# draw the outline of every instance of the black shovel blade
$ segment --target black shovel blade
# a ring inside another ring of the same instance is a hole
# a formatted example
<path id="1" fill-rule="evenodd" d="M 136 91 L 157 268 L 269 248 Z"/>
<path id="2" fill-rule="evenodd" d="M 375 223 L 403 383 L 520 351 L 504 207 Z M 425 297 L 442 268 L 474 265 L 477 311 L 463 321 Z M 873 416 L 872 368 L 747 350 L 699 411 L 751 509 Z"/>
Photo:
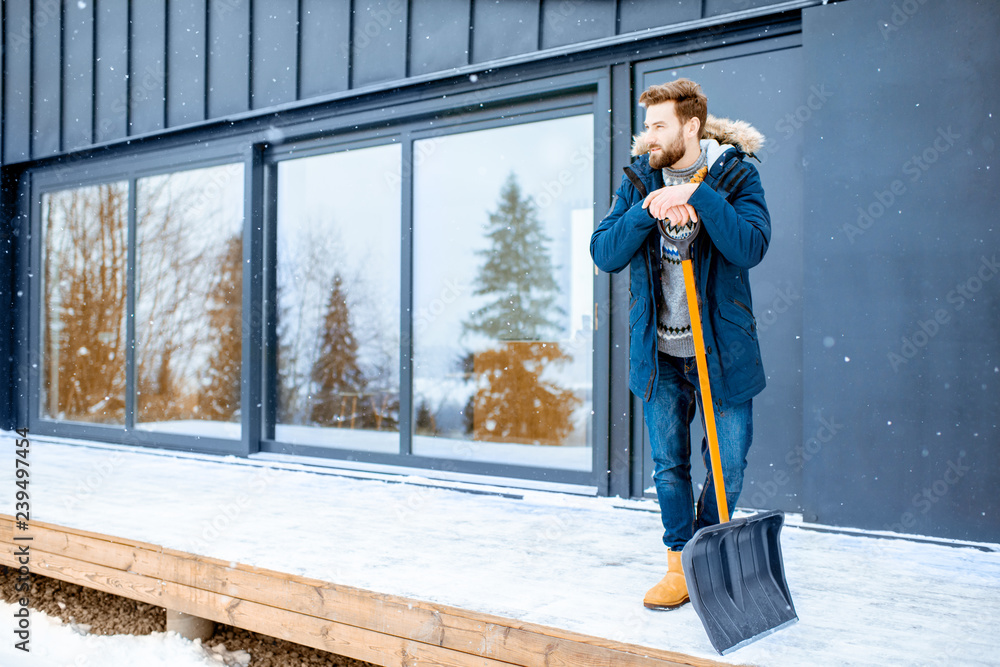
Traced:
<path id="1" fill-rule="evenodd" d="M 798 621 L 786 583 L 779 540 L 784 514 L 778 509 L 700 529 L 682 550 L 682 562 L 691 603 L 701 620 L 715 649 L 723 655 Z"/>

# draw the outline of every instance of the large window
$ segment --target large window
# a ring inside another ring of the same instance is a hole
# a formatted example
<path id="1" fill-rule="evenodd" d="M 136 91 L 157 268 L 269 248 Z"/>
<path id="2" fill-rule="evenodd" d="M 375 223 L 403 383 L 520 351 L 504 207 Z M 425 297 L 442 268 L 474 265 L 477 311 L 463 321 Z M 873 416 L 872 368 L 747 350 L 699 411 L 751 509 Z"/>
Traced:
<path id="1" fill-rule="evenodd" d="M 161 154 L 145 153 L 95 167 L 91 177 L 107 169 L 104 183 L 68 188 L 60 183 L 67 173 L 38 173 L 42 267 L 39 365 L 31 372 L 40 389 L 36 412 L 42 431 L 178 448 L 245 454 L 287 453 L 388 464 L 584 483 L 592 479 L 594 451 L 594 275 L 588 244 L 594 222 L 594 116 L 586 93 L 511 106 L 506 117 L 489 110 L 466 111 L 330 136 L 312 132 L 248 152 L 246 160 L 233 159 L 239 139 L 211 156 L 180 148 Z"/>
<path id="2" fill-rule="evenodd" d="M 589 239 L 593 226 L 593 118 L 589 114 L 422 139 L 413 146 L 420 158 L 414 170 L 413 369 L 414 453 L 429 456 L 583 470 L 591 470 L 593 265 L 589 253 Z"/>
<path id="3" fill-rule="evenodd" d="M 242 281 L 243 164 L 233 164 L 141 178 L 137 180 L 136 239 L 136 427 L 144 429 L 239 439 L 240 435 L 240 409 Z"/>
<path id="4" fill-rule="evenodd" d="M 128 209 L 128 182 L 105 184 L 45 193 L 41 201 L 43 236 L 43 265 L 42 362 L 40 411 L 43 416 L 60 420 L 123 425 L 125 420 L 126 276 Z"/>
<path id="5" fill-rule="evenodd" d="M 282 161 L 278 166 L 277 246 L 277 407 L 275 437 L 282 442 L 394 453 L 399 452 L 400 280 L 400 195 L 401 147 L 392 144 Z"/>

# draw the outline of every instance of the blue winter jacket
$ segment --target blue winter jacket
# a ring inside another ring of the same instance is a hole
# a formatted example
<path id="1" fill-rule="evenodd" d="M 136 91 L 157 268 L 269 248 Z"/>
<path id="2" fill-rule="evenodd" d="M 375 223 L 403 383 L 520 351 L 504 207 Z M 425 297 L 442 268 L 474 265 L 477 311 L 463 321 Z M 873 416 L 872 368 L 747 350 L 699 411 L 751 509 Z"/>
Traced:
<path id="1" fill-rule="evenodd" d="M 759 175 L 740 148 L 702 139 L 709 152 L 709 173 L 687 202 L 695 209 L 703 226 L 692 246 L 693 265 L 702 320 L 713 401 L 719 409 L 746 401 L 760 392 L 765 384 L 747 270 L 762 261 L 770 240 L 770 220 Z M 625 170 L 626 174 L 614 197 L 609 211 L 591 237 L 591 253 L 597 268 L 614 274 L 630 266 L 630 363 L 629 388 L 646 402 L 652 399 L 658 377 L 656 321 L 661 292 L 659 235 L 654 218 L 641 206 L 646 194 L 664 186 L 661 170 L 649 167 L 648 155 L 642 155 Z"/>

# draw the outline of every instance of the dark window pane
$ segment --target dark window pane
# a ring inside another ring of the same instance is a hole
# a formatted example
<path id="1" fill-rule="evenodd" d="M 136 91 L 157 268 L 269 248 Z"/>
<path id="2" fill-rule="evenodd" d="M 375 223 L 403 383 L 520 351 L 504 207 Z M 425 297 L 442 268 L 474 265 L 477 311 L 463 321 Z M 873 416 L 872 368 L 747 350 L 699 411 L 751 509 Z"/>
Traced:
<path id="1" fill-rule="evenodd" d="M 284 161 L 278 167 L 277 263 L 278 409 L 275 430 L 276 439 L 287 442 L 396 453 L 399 449 L 400 203 L 401 149 L 395 144 Z"/>
<path id="2" fill-rule="evenodd" d="M 240 435 L 240 408 L 243 186 L 243 164 L 233 164 L 138 179 L 137 184 L 136 373 L 136 424 L 139 428 L 237 439 Z"/>
<path id="3" fill-rule="evenodd" d="M 593 265 L 588 251 L 593 224 L 593 120 L 590 114 L 421 140 L 415 144 L 414 207 L 414 454 L 581 470 L 591 469 Z"/>
<path id="4" fill-rule="evenodd" d="M 119 182 L 43 194 L 42 201 L 44 292 L 41 415 L 63 420 L 123 425 L 125 404 L 125 337 L 128 183 Z"/>

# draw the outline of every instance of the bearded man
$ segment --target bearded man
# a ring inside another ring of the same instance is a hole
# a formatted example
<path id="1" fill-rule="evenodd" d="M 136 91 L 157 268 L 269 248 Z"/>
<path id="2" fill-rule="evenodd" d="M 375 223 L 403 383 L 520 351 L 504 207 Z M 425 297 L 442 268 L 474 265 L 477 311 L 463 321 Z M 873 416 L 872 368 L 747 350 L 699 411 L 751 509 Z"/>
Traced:
<path id="1" fill-rule="evenodd" d="M 752 436 L 752 400 L 765 386 L 747 271 L 763 259 L 770 240 L 770 220 L 758 171 L 745 160 L 763 145 L 763 136 L 746 123 L 708 116 L 706 98 L 698 84 L 687 79 L 651 86 L 638 98 L 645 111 L 645 132 L 634 142 L 633 155 L 638 157 L 626 170 L 610 209 L 591 237 L 591 254 L 598 269 L 616 273 L 630 266 L 630 390 L 642 399 L 654 466 L 653 476 L 663 524 L 668 567 L 667 575 L 647 592 L 643 604 L 650 609 L 674 609 L 689 600 L 681 563 L 681 550 L 699 528 L 720 522 L 712 477 L 709 473 L 695 507 L 690 471 L 690 427 L 697 403 L 702 410 L 694 347 L 680 258 L 675 248 L 659 235 L 657 219 L 679 229 L 698 221 L 703 228 L 690 247 L 702 316 L 709 375 L 728 507 L 734 507 L 740 494 Z M 706 467 L 711 470 L 706 440 L 701 443 Z"/>

